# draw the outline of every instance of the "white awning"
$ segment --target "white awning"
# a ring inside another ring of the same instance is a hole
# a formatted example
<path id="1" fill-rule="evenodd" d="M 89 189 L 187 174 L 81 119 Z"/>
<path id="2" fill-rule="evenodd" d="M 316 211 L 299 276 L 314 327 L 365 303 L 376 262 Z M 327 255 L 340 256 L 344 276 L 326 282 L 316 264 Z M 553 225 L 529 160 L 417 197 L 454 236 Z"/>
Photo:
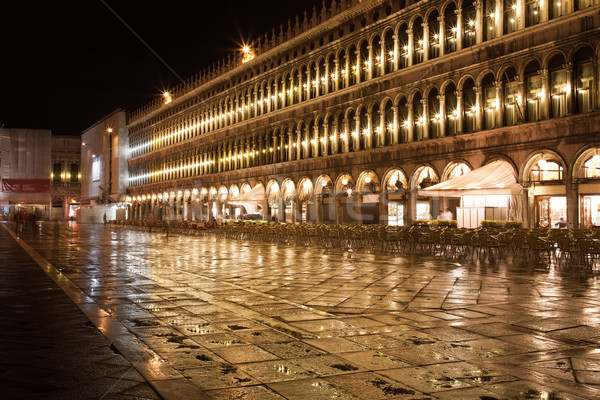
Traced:
<path id="1" fill-rule="evenodd" d="M 235 198 L 227 201 L 228 204 L 235 205 L 244 205 L 248 203 L 253 203 L 262 202 L 266 201 L 265 191 L 263 185 L 257 185 L 249 191 L 242 193 Z"/>
<path id="2" fill-rule="evenodd" d="M 522 187 L 516 183 L 512 166 L 506 161 L 498 160 L 463 175 L 418 191 L 419 195 L 432 196 L 452 196 L 475 195 L 495 195 L 499 194 L 514 195 L 518 193 L 522 193 Z"/>

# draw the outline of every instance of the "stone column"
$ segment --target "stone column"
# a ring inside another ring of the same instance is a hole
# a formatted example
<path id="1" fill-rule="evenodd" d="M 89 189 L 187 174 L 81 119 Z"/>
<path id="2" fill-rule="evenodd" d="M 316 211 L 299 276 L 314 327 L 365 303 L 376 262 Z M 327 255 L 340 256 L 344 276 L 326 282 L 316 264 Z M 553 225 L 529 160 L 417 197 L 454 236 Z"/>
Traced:
<path id="1" fill-rule="evenodd" d="M 279 222 L 287 222 L 286 219 L 286 214 L 285 212 L 286 208 L 286 204 L 282 197 L 278 203 L 278 218 Z"/>
<path id="2" fill-rule="evenodd" d="M 446 135 L 446 117 L 447 119 L 446 113 L 445 98 L 445 94 L 441 94 L 437 96 L 437 98 L 439 102 L 439 118 L 437 122 L 439 128 L 438 133 L 439 131 L 439 137 L 445 137 Z"/>
<path id="3" fill-rule="evenodd" d="M 427 98 L 422 98 L 421 102 L 423 106 L 423 119 L 422 134 L 422 138 L 418 138 L 421 139 L 428 139 L 430 136 L 430 128 L 429 107 L 429 103 Z"/>
<path id="4" fill-rule="evenodd" d="M 549 11 L 551 0 L 539 0 L 540 10 L 539 21 L 542 22 L 548 21 L 549 19 L 550 12 Z"/>
<path id="5" fill-rule="evenodd" d="M 400 142 L 399 133 L 400 125 L 398 119 L 398 106 L 394 105 L 395 106 L 392 106 L 393 115 L 392 132 L 392 144 L 397 144 Z"/>
<path id="6" fill-rule="evenodd" d="M 566 218 L 567 222 L 567 227 L 571 229 L 576 229 L 580 228 L 579 224 L 580 210 L 580 205 L 578 189 L 578 183 L 570 179 L 565 179 L 566 200 L 567 212 Z"/>
<path id="7" fill-rule="evenodd" d="M 353 208 L 355 215 L 353 216 L 356 223 L 359 224 L 363 224 L 362 211 L 363 199 L 363 195 L 359 193 L 358 193 L 352 196 L 353 203 Z"/>
<path id="8" fill-rule="evenodd" d="M 375 135 L 377 135 L 376 140 L 376 147 L 380 147 L 392 144 L 390 143 L 386 143 L 386 137 L 387 129 L 385 117 L 385 109 L 379 109 L 378 112 L 379 116 L 378 120 L 379 124 L 379 129 L 373 129 Z"/>
<path id="9" fill-rule="evenodd" d="M 475 86 L 476 100 L 476 108 L 475 121 L 476 131 L 481 131 L 483 126 L 483 106 L 482 87 L 478 85 L 479 86 Z"/>
<path id="10" fill-rule="evenodd" d="M 380 59 L 380 65 L 376 67 L 380 69 L 380 75 L 385 75 L 386 67 L 386 66 L 388 62 L 387 58 L 385 42 L 382 35 L 380 42 L 379 40 L 379 43 L 381 51 L 379 55 Z"/>
<path id="11" fill-rule="evenodd" d="M 334 207 L 335 219 L 334 219 L 336 224 L 341 224 L 343 223 L 342 198 L 340 195 L 335 195 L 333 202 Z"/>
<path id="12" fill-rule="evenodd" d="M 541 120 L 550 118 L 550 110 L 551 92 L 549 78 L 549 70 L 544 68 L 539 71 L 542 83 L 542 94 L 540 100 L 540 118 Z"/>
<path id="13" fill-rule="evenodd" d="M 444 55 L 445 54 L 446 40 L 446 31 L 444 15 L 440 15 L 437 19 L 439 23 L 438 41 L 439 45 L 439 55 L 440 57 Z"/>
<path id="14" fill-rule="evenodd" d="M 415 189 L 411 189 L 409 192 L 409 200 L 407 206 L 408 210 L 407 211 L 407 225 L 411 225 L 413 221 L 415 221 L 417 217 L 417 202 L 418 190 L 416 187 Z"/>
<path id="15" fill-rule="evenodd" d="M 397 71 L 399 67 L 399 57 L 400 53 L 399 44 L 399 39 L 398 35 L 394 34 L 393 36 L 394 44 L 394 52 L 393 61 L 394 71 Z"/>
<path id="16" fill-rule="evenodd" d="M 324 220 L 323 215 L 323 198 L 322 194 L 315 195 L 315 197 L 314 201 L 315 205 L 316 223 L 323 223 Z"/>
<path id="17" fill-rule="evenodd" d="M 302 203 L 296 199 L 296 200 L 293 201 L 292 207 L 294 218 L 294 222 L 302 222 Z"/>
<path id="18" fill-rule="evenodd" d="M 463 45 L 462 46 L 463 40 L 463 22 L 462 9 L 459 8 L 455 10 L 455 14 L 457 15 L 456 38 L 456 50 L 458 51 L 462 49 Z"/>
<path id="19" fill-rule="evenodd" d="M 379 224 L 384 225 L 388 225 L 388 196 L 387 191 L 381 191 L 379 197 Z"/>
<path id="20" fill-rule="evenodd" d="M 373 54 L 372 47 L 373 46 L 369 45 L 367 47 L 368 51 L 367 60 L 367 67 L 368 65 L 366 76 L 367 80 L 369 80 L 373 78 L 373 70 L 374 66 L 373 59 L 374 59 Z"/>
<path id="21" fill-rule="evenodd" d="M 409 142 L 414 141 L 414 117 L 413 106 L 412 102 L 406 104 L 408 111 L 407 119 L 408 123 L 407 128 L 407 133 L 406 142 Z"/>
<path id="22" fill-rule="evenodd" d="M 424 62 L 429 60 L 429 50 L 430 44 L 429 31 L 429 27 L 427 22 L 423 22 L 422 24 L 423 30 L 423 60 Z"/>
<path id="23" fill-rule="evenodd" d="M 413 30 L 409 28 L 406 32 L 408 36 L 408 46 L 407 44 L 408 50 L 408 59 L 407 64 L 408 66 L 412 66 L 413 64 L 414 44 Z"/>
<path id="24" fill-rule="evenodd" d="M 495 127 L 503 127 L 504 93 L 504 86 L 502 80 L 494 82 L 496 89 L 496 98 L 495 121 Z"/>

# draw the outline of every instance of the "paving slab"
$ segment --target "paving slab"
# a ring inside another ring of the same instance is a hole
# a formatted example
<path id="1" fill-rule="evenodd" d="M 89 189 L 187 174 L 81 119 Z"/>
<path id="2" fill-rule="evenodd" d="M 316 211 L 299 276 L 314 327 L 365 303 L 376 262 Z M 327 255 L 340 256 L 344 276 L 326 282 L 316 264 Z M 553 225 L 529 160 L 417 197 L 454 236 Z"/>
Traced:
<path id="1" fill-rule="evenodd" d="M 4 230 L 0 258 L 19 252 L 42 281 L 20 282 L 16 276 L 0 287 L 0 298 L 17 318 L 7 318 L 0 345 L 10 349 L 9 355 L 0 355 L 0 379 L 11 396 L 21 390 L 14 383 L 29 378 L 31 385 L 22 387 L 25 396 L 39 393 L 95 394 L 121 376 L 124 383 L 112 385 L 122 398 L 190 398 L 303 399 L 307 398 L 390 399 L 600 399 L 600 283 L 598 275 L 549 266 L 524 265 L 519 259 L 488 264 L 472 260 L 447 260 L 441 257 L 392 254 L 227 239 L 213 235 L 165 237 L 161 234 L 110 226 L 71 224 L 43 224 L 37 233 L 24 232 L 16 242 Z M 66 339 L 49 342 L 20 335 L 29 330 Z M 53 356 L 61 360 L 65 348 L 75 355 L 64 362 L 60 374 L 52 368 Z M 17 274 L 10 262 L 4 262 L 0 274 Z M 23 306 L 15 299 L 31 297 L 36 307 Z M 43 329 L 32 322 L 41 313 L 47 316 Z M 98 380 L 98 389 L 86 386 L 87 377 Z M 81 357 L 99 368 L 81 366 Z M 77 388 L 61 388 L 69 382 Z M 10 364 L 17 355 L 21 362 Z"/>

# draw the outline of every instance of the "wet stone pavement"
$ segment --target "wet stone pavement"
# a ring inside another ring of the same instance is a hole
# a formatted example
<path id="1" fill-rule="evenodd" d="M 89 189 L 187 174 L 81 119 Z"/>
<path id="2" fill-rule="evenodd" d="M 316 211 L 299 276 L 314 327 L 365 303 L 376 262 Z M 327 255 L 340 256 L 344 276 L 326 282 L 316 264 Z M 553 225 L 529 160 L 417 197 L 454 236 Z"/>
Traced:
<path id="1" fill-rule="evenodd" d="M 108 360 L 133 366 L 131 382 L 138 382 L 131 397 L 155 398 L 150 386 L 163 398 L 259 399 L 600 399 L 600 314 L 599 277 L 554 267 L 522 265 L 518 262 L 483 264 L 423 256 L 406 256 L 223 239 L 215 236 L 177 236 L 126 230 L 110 226 L 45 224 L 38 230 L 22 233 L 23 245 L 42 268 L 83 312 L 84 316 L 55 288 L 44 289 L 30 270 L 26 281 L 13 270 L 22 267 L 11 258 L 17 246 L 1 229 L 2 306 L 16 309 L 14 313 L 3 313 L 1 344 L 11 352 L 2 355 L 1 386 L 11 382 L 11 373 L 33 381 L 37 372 L 31 369 L 37 352 L 105 352 Z M 27 319 L 18 314 L 17 296 L 28 298 L 34 309 Z M 67 309 L 66 319 L 52 322 L 52 315 L 41 315 L 37 308 Z M 40 343 L 27 343 L 18 333 L 31 327 L 41 333 Z M 63 365 L 62 379 L 68 380 L 80 372 L 80 365 Z M 6 279 L 18 280 L 19 293 L 13 296 L 3 288 Z M 35 318 L 44 318 L 42 328 Z M 57 342 L 43 342 L 50 337 Z"/>

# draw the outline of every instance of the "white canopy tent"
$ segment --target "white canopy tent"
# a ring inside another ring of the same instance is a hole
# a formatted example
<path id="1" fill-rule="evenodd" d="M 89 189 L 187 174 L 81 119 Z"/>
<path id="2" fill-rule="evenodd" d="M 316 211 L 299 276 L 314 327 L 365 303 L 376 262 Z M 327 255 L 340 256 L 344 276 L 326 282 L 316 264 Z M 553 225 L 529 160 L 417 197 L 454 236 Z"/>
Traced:
<path id="1" fill-rule="evenodd" d="M 447 197 L 487 195 L 510 195 L 510 207 L 509 220 L 523 220 L 522 215 L 522 197 L 523 189 L 516 181 L 513 168 L 507 161 L 498 160 L 474 170 L 466 174 L 437 184 L 419 191 L 419 195 L 439 197 Z"/>
<path id="2" fill-rule="evenodd" d="M 265 190 L 263 186 L 259 184 L 250 190 L 239 195 L 234 199 L 228 201 L 227 203 L 231 205 L 238 206 L 244 206 L 248 214 L 258 213 L 258 204 L 266 202 L 266 197 Z"/>

